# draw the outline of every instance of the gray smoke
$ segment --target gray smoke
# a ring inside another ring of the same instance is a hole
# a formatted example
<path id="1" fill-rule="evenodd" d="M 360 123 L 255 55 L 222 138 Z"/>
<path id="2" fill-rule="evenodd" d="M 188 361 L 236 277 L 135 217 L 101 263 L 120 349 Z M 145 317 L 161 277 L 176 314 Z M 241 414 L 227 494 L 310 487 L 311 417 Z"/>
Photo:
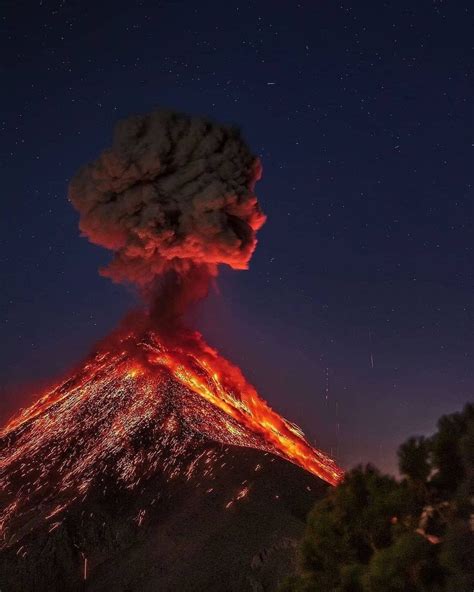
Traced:
<path id="1" fill-rule="evenodd" d="M 211 121 L 169 111 L 158 111 L 147 115 L 130 117 L 117 124 L 111 149 L 107 149 L 94 161 L 81 168 L 69 184 L 69 198 L 80 214 L 80 230 L 91 242 L 110 249 L 114 254 L 112 262 L 100 272 L 116 281 L 136 284 L 145 292 L 153 291 L 171 276 L 181 292 L 193 289 L 194 280 L 199 276 L 200 293 L 189 298 L 194 299 L 207 290 L 205 278 L 216 276 L 218 264 L 226 264 L 236 269 L 246 269 L 256 245 L 256 233 L 266 220 L 254 193 L 254 186 L 261 174 L 260 161 L 251 153 L 237 128 L 217 124 Z M 173 298 L 172 290 L 167 286 L 168 297 Z"/>

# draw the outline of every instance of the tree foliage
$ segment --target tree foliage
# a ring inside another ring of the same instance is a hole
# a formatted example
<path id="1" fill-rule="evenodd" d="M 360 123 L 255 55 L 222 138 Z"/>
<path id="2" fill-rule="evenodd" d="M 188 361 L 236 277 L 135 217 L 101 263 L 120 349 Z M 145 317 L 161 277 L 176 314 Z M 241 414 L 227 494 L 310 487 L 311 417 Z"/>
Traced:
<path id="1" fill-rule="evenodd" d="M 439 420 L 436 433 L 430 438 L 421 437 L 411 438 L 401 445 L 398 452 L 401 480 L 385 475 L 372 466 L 358 467 L 347 473 L 342 484 L 328 491 L 327 495 L 315 505 L 308 517 L 306 532 L 300 548 L 301 561 L 299 572 L 286 581 L 280 590 L 287 592 L 461 592 L 474 589 L 474 405 L 467 405 L 462 412 L 443 417 Z"/>

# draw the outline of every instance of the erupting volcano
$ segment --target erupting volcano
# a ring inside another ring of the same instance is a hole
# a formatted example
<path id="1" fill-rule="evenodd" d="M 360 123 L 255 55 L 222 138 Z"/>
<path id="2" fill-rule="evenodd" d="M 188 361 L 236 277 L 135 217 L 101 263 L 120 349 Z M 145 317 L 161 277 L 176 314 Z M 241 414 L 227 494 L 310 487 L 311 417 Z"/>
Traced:
<path id="1" fill-rule="evenodd" d="M 343 473 L 331 459 L 310 445 L 299 428 L 274 412 L 245 379 L 240 370 L 207 345 L 199 333 L 186 327 L 185 314 L 190 305 L 206 295 L 222 264 L 245 270 L 256 245 L 256 233 L 266 220 L 253 191 L 262 170 L 259 161 L 249 151 L 238 130 L 172 112 L 159 111 L 146 116 L 132 117 L 118 124 L 112 147 L 77 173 L 70 185 L 70 200 L 80 214 L 80 229 L 91 241 L 113 251 L 113 260 L 101 273 L 116 281 L 136 285 L 145 303 L 143 312 L 130 314 L 116 332 L 100 344 L 84 363 L 15 417 L 0 431 L 0 563 L 7 589 L 26 589 L 35 571 L 36 589 L 75 589 L 84 584 L 92 589 L 147 590 L 160 581 L 160 589 L 202 589 L 185 586 L 176 574 L 137 576 L 137 568 L 119 569 L 110 541 L 129 550 L 139 544 L 117 517 L 136 528 L 167 521 L 188 503 L 190 483 L 224 512 L 229 512 L 244 499 L 262 496 L 255 475 L 271 471 L 284 475 L 271 496 L 273 502 L 293 496 L 289 482 L 307 493 L 321 486 L 307 483 L 308 473 L 336 486 Z M 59 560 L 56 546 L 52 557 L 43 549 L 59 538 L 69 557 Z M 139 563 L 159 561 L 142 550 Z M 230 590 L 235 588 L 212 587 L 203 575 L 206 589 Z M 277 456 L 305 470 L 282 468 L 289 465 Z M 285 530 L 275 517 L 275 532 Z M 250 449 L 240 457 L 236 447 Z M 161 560 L 170 562 L 169 555 L 161 555 Z M 204 533 L 210 522 L 200 527 Z"/>

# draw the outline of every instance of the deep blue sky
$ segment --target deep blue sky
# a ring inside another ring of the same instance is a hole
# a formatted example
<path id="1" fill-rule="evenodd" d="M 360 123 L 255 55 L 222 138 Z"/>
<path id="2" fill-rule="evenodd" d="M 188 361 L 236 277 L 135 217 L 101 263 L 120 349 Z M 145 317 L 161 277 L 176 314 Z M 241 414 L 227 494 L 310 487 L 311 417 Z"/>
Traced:
<path id="1" fill-rule="evenodd" d="M 2 182 L 0 319 L 1 323 L 0 416 L 8 413 L 24 399 L 18 386 L 54 377 L 86 354 L 95 340 L 110 331 L 134 300 L 133 295 L 96 274 L 109 255 L 78 236 L 77 216 L 66 199 L 67 182 L 75 170 L 109 144 L 114 123 L 120 117 L 164 106 L 239 124 L 255 152 L 263 159 L 264 175 L 257 192 L 268 218 L 249 272 L 223 272 L 220 281 L 221 296 L 212 295 L 197 316 L 197 323 L 210 342 L 239 364 L 271 405 L 302 426 L 309 436 L 346 466 L 368 460 L 392 469 L 397 445 L 408 435 L 432 431 L 439 415 L 460 409 L 473 395 L 474 380 L 472 147 L 471 2 L 459 1 L 330 2 L 326 0 L 294 2 L 89 1 L 45 2 L 5 2 L 0 31 L 2 92 L 1 96 L 0 161 Z"/>

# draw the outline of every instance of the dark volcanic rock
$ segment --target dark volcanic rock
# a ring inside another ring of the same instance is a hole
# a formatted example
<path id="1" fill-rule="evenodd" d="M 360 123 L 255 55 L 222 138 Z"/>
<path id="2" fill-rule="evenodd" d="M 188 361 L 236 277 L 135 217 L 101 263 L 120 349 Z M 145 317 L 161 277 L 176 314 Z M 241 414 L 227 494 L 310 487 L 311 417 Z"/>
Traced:
<path id="1" fill-rule="evenodd" d="M 27 533 L 0 553 L 0 588 L 2 592 L 109 591 L 120 592 L 257 592 L 274 590 L 289 571 L 295 559 L 296 544 L 302 533 L 306 513 L 325 488 L 325 484 L 294 465 L 265 452 L 234 446 L 224 446 L 208 441 L 201 444 L 187 460 L 193 465 L 193 473 L 181 472 L 172 478 L 155 475 L 140 485 L 139 490 L 130 491 L 104 479 L 102 488 L 95 487 L 85 498 L 69 506 L 65 516 L 36 524 L 34 514 L 28 524 Z"/>

